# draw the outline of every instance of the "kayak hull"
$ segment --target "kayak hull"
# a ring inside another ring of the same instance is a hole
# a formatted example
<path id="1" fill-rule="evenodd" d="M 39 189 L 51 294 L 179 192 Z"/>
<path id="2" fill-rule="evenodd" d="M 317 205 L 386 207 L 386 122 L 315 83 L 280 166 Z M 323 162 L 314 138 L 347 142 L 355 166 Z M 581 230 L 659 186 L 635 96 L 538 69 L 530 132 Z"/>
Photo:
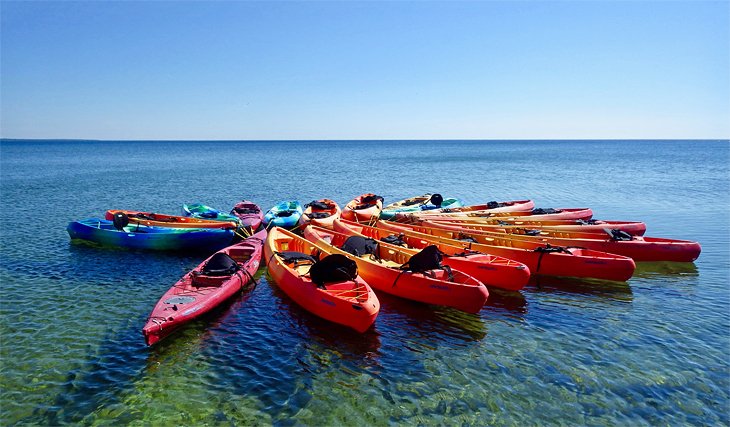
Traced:
<path id="1" fill-rule="evenodd" d="M 264 215 L 260 207 L 256 204 L 249 201 L 244 200 L 237 203 L 231 210 L 230 215 L 235 217 L 244 228 L 250 233 L 256 232 L 262 226 Z"/>
<path id="2" fill-rule="evenodd" d="M 347 203 L 347 204 L 342 210 L 341 217 L 348 220 L 359 222 L 370 222 L 378 219 L 381 213 L 383 207 L 382 202 L 382 198 L 372 193 L 367 193 L 359 196 Z M 366 201 L 370 198 L 375 198 L 376 200 L 372 202 Z"/>
<path id="3" fill-rule="evenodd" d="M 375 321 L 379 312 L 380 304 L 375 294 L 368 284 L 361 277 L 357 277 L 355 281 L 328 283 L 322 288 L 316 286 L 306 274 L 310 265 L 301 266 L 303 270 L 299 270 L 284 263 L 275 252 L 294 251 L 310 255 L 315 254 L 319 251 L 328 254 L 325 250 L 319 250 L 313 244 L 298 236 L 281 228 L 273 228 L 267 240 L 264 251 L 268 266 L 269 273 L 281 290 L 298 305 L 313 314 L 321 318 L 350 328 L 360 333 L 367 331 Z"/>
<path id="4" fill-rule="evenodd" d="M 560 231 L 591 232 L 604 232 L 605 229 L 620 230 L 636 236 L 641 236 L 645 234 L 647 225 L 643 222 L 629 221 L 615 221 L 593 220 L 588 221 L 578 220 L 548 220 L 544 221 L 524 219 L 526 220 L 512 219 L 487 219 L 481 220 L 477 218 L 473 219 L 455 218 L 441 218 L 435 221 L 476 229 L 480 229 L 486 231 L 491 231 L 508 228 L 522 228 L 546 230 Z"/>
<path id="5" fill-rule="evenodd" d="M 238 226 L 236 222 L 227 222 L 189 217 L 162 214 L 150 212 L 145 212 L 126 210 L 108 210 L 105 215 L 106 220 L 113 220 L 116 213 L 122 213 L 127 216 L 130 224 L 139 224 L 148 226 L 178 228 L 207 228 L 230 229 L 234 229 Z"/>
<path id="6" fill-rule="evenodd" d="M 282 201 L 267 211 L 263 218 L 263 223 L 265 227 L 269 229 L 275 227 L 279 227 L 287 229 L 292 229 L 297 226 L 299 220 L 303 212 L 300 202 L 296 201 Z"/>
<path id="7" fill-rule="evenodd" d="M 153 309 L 142 331 L 147 345 L 153 345 L 185 325 L 214 309 L 244 289 L 253 282 L 253 277 L 260 264 L 263 251 L 263 243 L 267 233 L 263 231 L 239 243 L 225 248 L 216 253 L 225 253 L 235 260 L 241 270 L 229 276 L 213 277 L 200 275 L 203 267 L 213 255 L 185 275 L 168 290 L 160 299 Z"/>
<path id="8" fill-rule="evenodd" d="M 112 222 L 104 219 L 93 218 L 69 223 L 67 231 L 72 240 L 82 240 L 94 242 L 103 245 L 134 249 L 168 251 L 207 251 L 220 249 L 231 244 L 234 238 L 234 231 L 219 229 L 177 229 L 165 227 L 151 227 L 140 225 L 129 225 L 121 231 L 116 229 Z"/>
<path id="9" fill-rule="evenodd" d="M 417 196 L 395 202 L 383 207 L 380 216 L 381 219 L 390 219 L 394 217 L 396 213 L 415 212 L 437 210 L 445 208 L 454 208 L 461 207 L 462 203 L 459 199 L 453 198 L 444 198 L 439 207 L 429 202 L 430 201 L 432 194 L 425 194 L 421 196 Z"/>
<path id="10" fill-rule="evenodd" d="M 599 233 L 544 230 L 533 230 L 539 234 L 533 235 L 526 234 L 533 231 L 522 228 L 506 228 L 495 231 L 485 231 L 480 228 L 472 228 L 468 226 L 426 221 L 424 225 L 455 231 L 468 231 L 471 236 L 506 237 L 510 239 L 521 240 L 556 246 L 578 247 L 630 257 L 636 261 L 644 261 L 653 262 L 657 261 L 692 262 L 698 258 L 702 249 L 698 242 L 682 240 L 639 236 L 630 237 L 631 240 L 615 240 L 605 231 Z"/>
<path id="11" fill-rule="evenodd" d="M 593 215 L 591 208 L 559 208 L 552 211 L 534 209 L 530 211 L 521 211 L 499 212 L 480 211 L 448 213 L 429 215 L 428 220 L 439 219 L 461 218 L 478 219 L 484 218 L 491 219 L 500 219 L 504 218 L 511 219 L 519 219 L 543 221 L 548 220 L 589 220 Z M 418 216 L 405 213 L 395 215 L 394 221 L 405 222 L 411 220 L 419 220 Z M 534 212 L 553 212 L 539 214 Z"/>
<path id="12" fill-rule="evenodd" d="M 299 227 L 302 228 L 306 227 L 309 223 L 332 230 L 334 221 L 341 217 L 341 210 L 338 204 L 332 200 L 328 199 L 321 199 L 306 205 L 305 208 L 299 220 Z M 324 205 L 328 208 L 321 208 L 313 204 L 315 203 Z"/>

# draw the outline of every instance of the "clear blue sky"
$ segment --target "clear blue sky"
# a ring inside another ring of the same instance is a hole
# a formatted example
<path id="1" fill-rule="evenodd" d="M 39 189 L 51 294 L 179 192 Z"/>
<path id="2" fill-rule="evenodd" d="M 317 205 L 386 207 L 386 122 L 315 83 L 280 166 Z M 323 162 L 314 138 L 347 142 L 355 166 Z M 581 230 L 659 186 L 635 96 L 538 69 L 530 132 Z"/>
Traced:
<path id="1" fill-rule="evenodd" d="M 370 2 L 1 2 L 1 137 L 8 138 L 175 139 L 298 139 L 719 138 L 730 138 L 730 2 L 726 1 L 652 1 Z"/>

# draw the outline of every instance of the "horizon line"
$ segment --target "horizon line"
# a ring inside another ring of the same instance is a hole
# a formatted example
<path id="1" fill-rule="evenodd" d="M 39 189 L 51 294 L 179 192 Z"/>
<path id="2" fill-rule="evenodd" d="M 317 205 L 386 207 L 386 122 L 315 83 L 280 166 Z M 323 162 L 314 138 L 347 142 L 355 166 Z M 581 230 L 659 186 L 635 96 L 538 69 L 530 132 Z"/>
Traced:
<path id="1" fill-rule="evenodd" d="M 398 142 L 421 141 L 512 141 L 730 141 L 730 137 L 722 138 L 448 138 L 444 139 L 442 138 L 430 139 L 426 138 L 408 139 L 397 138 L 393 139 L 383 138 L 377 139 L 367 138 L 345 139 L 334 138 L 320 139 L 107 139 L 85 138 L 14 138 L 0 137 L 0 141 L 74 141 L 97 142 L 291 142 L 295 141 L 308 142 L 334 142 L 338 141 L 345 142 L 379 141 Z"/>

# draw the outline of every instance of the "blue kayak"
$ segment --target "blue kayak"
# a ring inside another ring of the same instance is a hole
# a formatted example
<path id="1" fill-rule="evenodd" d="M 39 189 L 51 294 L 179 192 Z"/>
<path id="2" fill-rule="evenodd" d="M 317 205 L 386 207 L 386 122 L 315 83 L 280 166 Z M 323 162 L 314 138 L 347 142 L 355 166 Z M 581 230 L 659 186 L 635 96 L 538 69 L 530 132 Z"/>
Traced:
<path id="1" fill-rule="evenodd" d="M 176 251 L 174 250 L 203 251 L 217 250 L 232 244 L 234 237 L 233 230 L 219 229 L 200 229 L 190 228 L 186 229 L 176 228 L 147 226 L 135 224 L 130 224 L 117 228 L 113 221 L 95 218 L 70 222 L 66 230 L 72 240 L 84 240 L 98 243 L 103 245 L 139 249 Z"/>
<path id="2" fill-rule="evenodd" d="M 291 229 L 295 227 L 303 213 L 302 207 L 299 201 L 282 201 L 270 209 L 264 216 L 263 222 L 266 228 L 269 229 L 276 226 L 288 229 Z"/>

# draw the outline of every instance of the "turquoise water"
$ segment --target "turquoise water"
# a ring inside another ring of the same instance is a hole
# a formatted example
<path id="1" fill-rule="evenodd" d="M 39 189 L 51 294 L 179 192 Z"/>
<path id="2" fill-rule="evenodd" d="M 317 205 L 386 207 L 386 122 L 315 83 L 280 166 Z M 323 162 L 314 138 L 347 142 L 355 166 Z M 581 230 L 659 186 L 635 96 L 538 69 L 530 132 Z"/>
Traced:
<path id="1" fill-rule="evenodd" d="M 3 292 L 0 308 L 1 358 L 0 424 L 275 425 L 522 425 L 545 424 L 582 425 L 729 425 L 730 419 L 730 146 L 728 141 L 503 141 L 152 142 L 4 141 L 0 144 L 1 230 L 0 280 Z M 225 210 L 244 197 L 257 202 L 266 210 L 282 199 L 296 199 L 304 203 L 326 196 L 343 205 L 358 194 L 374 191 L 388 202 L 427 192 L 462 198 L 467 203 L 533 198 L 539 207 L 591 207 L 599 219 L 646 221 L 649 235 L 700 241 L 704 250 L 696 263 L 641 263 L 628 283 L 543 278 L 518 293 L 494 293 L 478 316 L 379 295 L 382 307 L 374 328 L 361 337 L 322 321 L 293 305 L 260 269 L 258 287 L 153 348 L 146 348 L 140 331 L 157 299 L 172 284 L 203 257 L 119 250 L 70 243 L 65 230 L 68 221 L 101 215 L 109 208 L 178 213 L 183 203 L 201 202 Z"/>

